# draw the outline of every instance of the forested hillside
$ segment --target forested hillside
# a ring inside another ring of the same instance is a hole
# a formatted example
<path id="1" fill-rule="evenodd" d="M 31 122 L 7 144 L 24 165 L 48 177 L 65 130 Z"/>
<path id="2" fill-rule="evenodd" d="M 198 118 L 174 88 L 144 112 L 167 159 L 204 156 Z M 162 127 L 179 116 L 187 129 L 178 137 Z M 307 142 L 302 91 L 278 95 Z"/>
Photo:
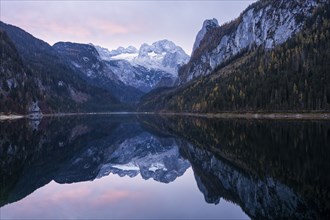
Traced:
<path id="1" fill-rule="evenodd" d="M 32 106 L 38 106 L 43 113 L 89 111 L 109 111 L 124 107 L 113 95 L 106 90 L 94 87 L 80 77 L 59 55 L 50 45 L 34 37 L 28 33 L 17 27 L 0 22 L 1 42 L 1 60 L 0 77 L 1 81 L 0 92 L 0 112 L 5 113 L 26 114 Z"/>
<path id="2" fill-rule="evenodd" d="M 6 33 L 0 29 L 0 52 L 1 64 L 0 73 L 1 77 L 0 86 L 0 112 L 4 112 L 9 113 L 11 112 L 22 113 L 26 112 L 28 104 L 36 100 L 36 99 L 43 100 L 39 90 L 37 88 L 36 82 L 30 70 L 24 67 L 23 63 L 15 47 L 11 41 Z M 12 74 L 15 72 L 17 74 Z"/>
<path id="3" fill-rule="evenodd" d="M 314 10 L 312 17 L 307 19 L 302 30 L 292 38 L 271 50 L 256 46 L 245 50 L 218 66 L 212 74 L 200 77 L 176 89 L 165 89 L 148 94 L 143 99 L 140 106 L 140 110 L 156 110 L 192 112 L 246 111 L 297 111 L 330 110 L 330 31 L 330 11 L 329 2 L 324 5 Z"/>

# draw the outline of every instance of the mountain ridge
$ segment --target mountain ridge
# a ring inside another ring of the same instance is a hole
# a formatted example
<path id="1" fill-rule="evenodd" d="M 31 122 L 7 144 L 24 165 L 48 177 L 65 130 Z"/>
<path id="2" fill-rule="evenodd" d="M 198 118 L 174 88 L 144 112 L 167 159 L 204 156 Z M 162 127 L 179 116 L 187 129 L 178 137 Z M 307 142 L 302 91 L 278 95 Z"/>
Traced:
<path id="1" fill-rule="evenodd" d="M 237 19 L 218 27 L 214 25 L 204 34 L 202 39 L 196 39 L 196 43 L 200 41 L 199 46 L 193 52 L 189 63 L 179 70 L 179 74 L 180 84 L 183 84 L 201 75 L 208 75 L 219 65 L 231 57 L 236 55 L 244 49 L 262 45 L 267 49 L 271 49 L 284 42 L 296 33 L 300 31 L 304 23 L 304 17 L 310 17 L 313 10 L 324 0 L 305 0 L 297 2 L 293 1 L 274 1 L 262 0 L 253 4 L 243 11 Z M 202 31 L 206 28 L 203 26 Z"/>
<path id="2" fill-rule="evenodd" d="M 23 114 L 27 114 L 32 105 L 36 109 L 40 108 L 43 113 L 62 112 L 104 110 L 109 110 L 118 109 L 120 104 L 116 98 L 110 93 L 102 89 L 94 87 L 87 83 L 71 70 L 72 69 L 50 45 L 19 28 L 18 27 L 0 22 L 0 30 L 6 34 L 16 49 L 21 60 L 21 64 L 27 71 L 30 76 L 21 82 L 24 84 L 28 81 L 33 81 L 28 88 L 24 90 L 33 90 L 34 95 L 25 99 L 27 101 L 32 99 L 33 103 L 30 100 L 30 104 L 17 101 L 10 106 L 25 104 L 18 112 L 14 106 L 11 110 L 1 106 L 0 112 L 9 112 Z M 4 69 L 3 63 L 1 63 L 2 70 L 7 71 L 9 79 L 20 73 L 15 70 L 8 68 Z M 15 97 L 23 97 L 24 88 L 14 94 Z M 9 47 L 3 47 L 5 51 Z M 15 59 L 10 61 L 15 62 Z M 6 51 L 1 52 L 6 53 Z M 10 64 L 15 65 L 15 63 Z"/>
<path id="3" fill-rule="evenodd" d="M 58 42 L 53 45 L 54 49 L 66 60 L 73 70 L 84 79 L 89 83 L 95 86 L 106 90 L 113 94 L 118 100 L 124 103 L 136 103 L 143 94 L 143 92 L 137 89 L 125 84 L 119 80 L 119 77 L 109 68 L 107 63 L 102 60 L 97 50 L 92 45 L 86 44 L 82 44 L 67 42 Z"/>
<path id="4" fill-rule="evenodd" d="M 145 43 L 140 46 L 139 50 L 131 46 L 126 48 L 118 47 L 118 49 L 109 51 L 108 49 L 98 46 L 94 46 L 100 54 L 102 60 L 106 61 L 109 67 L 118 77 L 123 83 L 139 89 L 145 92 L 148 92 L 160 86 L 170 87 L 175 85 L 178 76 L 177 73 L 179 67 L 188 62 L 189 57 L 182 48 L 176 45 L 172 41 L 166 40 L 161 40 L 155 42 L 150 45 Z"/>
<path id="5" fill-rule="evenodd" d="M 200 112 L 249 112 L 262 111 L 267 112 L 300 111 L 328 111 L 330 104 L 330 79 L 328 71 L 329 48 L 329 17 L 329 3 L 323 3 L 313 9 L 311 16 L 304 19 L 302 29 L 283 43 L 268 49 L 261 45 L 253 45 L 242 50 L 221 63 L 210 73 L 197 76 L 175 88 L 152 92 L 142 97 L 139 107 L 140 111 Z M 179 75 L 186 71 L 191 67 L 195 68 L 192 63 L 196 57 L 202 57 L 201 48 L 197 48 L 191 58 L 190 62 L 179 70 Z M 212 28 L 205 36 L 201 44 L 204 49 L 208 46 L 207 41 L 211 45 L 215 43 L 207 40 L 211 37 L 215 39 L 219 36 Z M 223 26 L 223 31 L 230 31 L 235 22 L 228 25 Z M 261 6 L 259 2 L 253 6 Z M 250 6 L 247 11 L 252 10 Z M 304 2 L 312 2 L 308 0 Z"/>

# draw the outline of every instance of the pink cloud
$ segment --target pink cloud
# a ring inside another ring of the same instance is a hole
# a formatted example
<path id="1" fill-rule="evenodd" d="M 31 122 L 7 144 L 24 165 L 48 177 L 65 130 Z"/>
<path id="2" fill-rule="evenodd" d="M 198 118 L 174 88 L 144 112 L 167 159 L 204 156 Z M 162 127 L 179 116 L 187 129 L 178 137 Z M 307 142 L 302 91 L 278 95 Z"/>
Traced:
<path id="1" fill-rule="evenodd" d="M 48 199 L 53 202 L 56 203 L 58 203 L 62 201 L 74 201 L 79 199 L 80 198 L 84 197 L 88 197 L 92 196 L 92 190 L 85 186 L 84 187 L 80 186 L 81 187 L 75 187 L 77 188 L 70 187 L 70 190 L 66 190 L 57 192 L 50 195 Z"/>
<path id="2" fill-rule="evenodd" d="M 114 22 L 102 20 L 96 20 L 93 22 L 93 27 L 92 27 L 94 30 L 107 35 L 120 34 L 128 33 L 132 31 L 132 30 L 130 27 L 119 24 Z"/>
<path id="3" fill-rule="evenodd" d="M 105 191 L 101 194 L 103 195 L 98 195 L 90 202 L 93 207 L 106 206 L 112 203 L 117 203 L 124 200 L 129 198 L 131 200 L 138 200 L 142 198 L 143 196 L 141 193 L 128 191 L 120 190 L 110 190 L 112 189 Z"/>

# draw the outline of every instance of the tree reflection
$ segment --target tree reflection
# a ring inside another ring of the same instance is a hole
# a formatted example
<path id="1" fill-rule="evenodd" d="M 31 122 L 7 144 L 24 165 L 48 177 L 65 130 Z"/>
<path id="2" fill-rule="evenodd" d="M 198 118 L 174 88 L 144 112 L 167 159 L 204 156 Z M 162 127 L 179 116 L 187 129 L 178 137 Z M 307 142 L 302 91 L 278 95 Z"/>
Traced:
<path id="1" fill-rule="evenodd" d="M 38 124 L 20 120 L 0 123 L 0 150 L 1 206 L 21 199 L 53 180 L 59 183 L 72 183 L 102 178 L 110 173 L 133 177 L 139 174 L 145 179 L 151 178 L 158 182 L 169 183 L 174 181 L 186 171 L 188 167 L 192 166 L 198 188 L 204 195 L 206 202 L 217 204 L 223 199 L 237 203 L 251 218 L 322 218 L 329 217 L 330 203 L 329 177 L 328 172 L 330 165 L 330 123 L 310 121 L 267 121 L 227 120 L 171 116 L 102 116 L 69 117 L 44 119 Z"/>

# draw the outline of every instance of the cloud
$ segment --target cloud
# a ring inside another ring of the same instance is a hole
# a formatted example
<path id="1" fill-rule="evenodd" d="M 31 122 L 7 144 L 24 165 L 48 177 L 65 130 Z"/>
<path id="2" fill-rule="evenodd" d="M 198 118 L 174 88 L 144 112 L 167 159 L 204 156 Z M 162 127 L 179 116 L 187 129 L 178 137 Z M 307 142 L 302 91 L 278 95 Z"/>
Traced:
<path id="1" fill-rule="evenodd" d="M 42 30 L 42 33 L 47 33 L 54 36 L 55 35 L 59 37 L 59 38 L 64 37 L 68 38 L 77 37 L 85 39 L 89 39 L 92 40 L 96 36 L 102 36 L 106 37 L 123 34 L 129 34 L 138 31 L 134 28 L 133 28 L 109 21 L 96 20 L 92 22 L 87 22 L 83 24 L 57 23 L 57 22 L 45 24 L 42 22 L 35 24 L 34 27 L 38 27 L 39 31 Z"/>
<path id="2" fill-rule="evenodd" d="M 91 206 L 95 207 L 99 207 L 102 206 L 106 207 L 111 204 L 115 204 L 120 202 L 121 201 L 128 200 L 132 201 L 133 200 L 140 201 L 143 196 L 141 193 L 137 192 L 121 190 L 113 190 L 111 189 L 106 191 L 101 195 L 99 195 L 91 200 L 90 202 Z"/>
<path id="3" fill-rule="evenodd" d="M 76 188 L 70 187 L 70 190 L 60 191 L 49 195 L 48 200 L 51 202 L 55 203 L 59 203 L 63 201 L 75 201 L 79 199 L 80 198 L 87 198 L 91 196 L 92 196 L 92 190 L 86 186 L 82 186 L 78 187 L 74 187 Z"/>

